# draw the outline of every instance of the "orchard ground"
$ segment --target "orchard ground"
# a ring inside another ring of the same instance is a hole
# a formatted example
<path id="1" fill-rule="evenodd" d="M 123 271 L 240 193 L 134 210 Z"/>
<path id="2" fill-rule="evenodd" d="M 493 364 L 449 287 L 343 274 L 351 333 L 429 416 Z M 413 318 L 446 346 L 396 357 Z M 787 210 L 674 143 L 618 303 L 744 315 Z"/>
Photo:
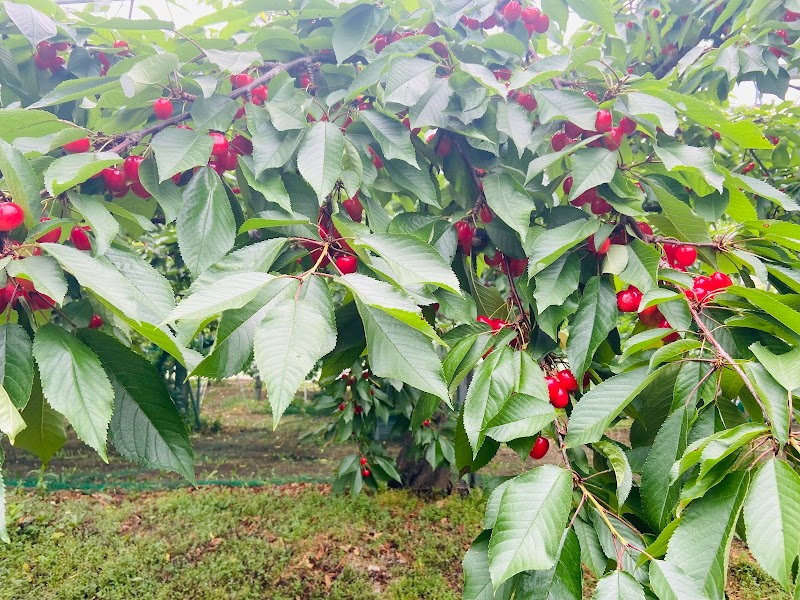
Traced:
<path id="1" fill-rule="evenodd" d="M 459 599 L 462 582 L 460 560 L 481 527 L 484 492 L 423 499 L 401 490 L 353 497 L 331 495 L 327 483 L 340 458 L 351 448 L 317 440 L 298 444 L 299 435 L 324 423 L 326 416 L 288 415 L 281 427 L 273 433 L 267 403 L 253 400 L 251 386 L 230 382 L 210 388 L 202 412 L 209 431 L 193 436 L 200 487 L 194 490 L 176 477 L 133 467 L 113 454 L 107 466 L 73 437 L 53 460 L 37 492 L 38 464 L 22 453 L 5 447 L 12 545 L 0 547 L 0 599 L 145 598 L 269 598 L 277 600 L 322 598 Z M 727 592 L 731 600 L 778 599 L 786 594 L 759 569 L 742 545 L 735 543 Z M 493 463 L 481 483 L 492 485 L 492 476 L 514 475 L 525 467 L 511 451 L 507 451 Z M 591 597 L 592 586 L 586 587 L 585 598 Z"/>

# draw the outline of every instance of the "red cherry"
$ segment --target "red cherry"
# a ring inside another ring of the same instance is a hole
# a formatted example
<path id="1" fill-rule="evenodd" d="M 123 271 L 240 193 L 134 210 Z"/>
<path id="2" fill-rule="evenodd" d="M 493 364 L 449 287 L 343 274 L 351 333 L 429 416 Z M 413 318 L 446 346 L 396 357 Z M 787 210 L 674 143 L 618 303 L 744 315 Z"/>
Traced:
<path id="1" fill-rule="evenodd" d="M 651 227 L 648 223 L 642 221 L 638 221 L 637 224 L 642 232 L 647 234 L 649 235 L 653 235 L 653 231 Z"/>
<path id="2" fill-rule="evenodd" d="M 128 43 L 126 41 L 122 40 L 118 40 L 114 42 L 113 47 L 116 48 L 123 48 L 128 49 L 129 47 Z M 119 54 L 121 55 L 125 55 L 127 53 L 123 52 Z"/>
<path id="3" fill-rule="evenodd" d="M 614 151 L 618 149 L 622 142 L 624 136 L 624 132 L 621 127 L 612 127 L 607 134 L 603 138 L 603 142 L 605 146 L 608 150 Z"/>
<path id="4" fill-rule="evenodd" d="M 661 13 L 659 9 L 653 9 L 651 13 L 652 18 L 656 19 L 657 18 L 659 17 Z"/>
<path id="5" fill-rule="evenodd" d="M 541 15 L 541 11 L 535 7 L 529 7 L 522 10 L 521 15 L 523 23 L 530 24 L 535 24 Z"/>
<path id="6" fill-rule="evenodd" d="M 86 152 L 90 149 L 91 145 L 89 137 L 85 137 L 63 145 L 64 150 L 70 153 L 82 153 Z"/>
<path id="7" fill-rule="evenodd" d="M 449 57 L 449 51 L 447 47 L 444 43 L 436 41 L 430 46 L 438 57 L 446 59 Z"/>
<path id="8" fill-rule="evenodd" d="M 512 278 L 516 278 L 522 275 L 527 267 L 527 259 L 508 259 L 508 269 L 506 269 L 506 263 L 504 260 L 501 264 L 501 270 Z"/>
<path id="9" fill-rule="evenodd" d="M 260 85 L 253 88 L 250 93 L 253 103 L 257 105 L 260 105 L 267 101 L 268 97 L 268 89 L 266 85 Z"/>
<path id="10" fill-rule="evenodd" d="M 374 37 L 374 49 L 376 53 L 380 53 L 388 44 L 388 41 L 386 36 L 382 34 L 379 34 Z"/>
<path id="11" fill-rule="evenodd" d="M 298 82 L 300 88 L 306 89 L 312 86 L 312 82 L 310 74 L 307 72 L 305 72 L 300 75 Z M 396 41 L 395 39 L 391 41 Z"/>
<path id="12" fill-rule="evenodd" d="M 567 391 L 563 388 L 559 387 L 554 398 L 551 396 L 551 404 L 556 408 L 561 409 L 566 407 L 569 403 L 569 395 Z"/>
<path id="13" fill-rule="evenodd" d="M 229 147 L 233 149 L 237 153 L 240 155 L 252 155 L 253 151 L 253 146 L 251 141 L 247 138 L 237 133 L 233 138 L 229 144 Z"/>
<path id="14" fill-rule="evenodd" d="M 609 213 L 613 207 L 604 199 L 599 197 L 592 200 L 590 209 L 593 214 L 597 215 L 601 215 Z"/>
<path id="15" fill-rule="evenodd" d="M 709 289 L 714 290 L 724 289 L 732 285 L 733 283 L 730 277 L 726 274 L 717 271 L 711 275 L 710 280 Z"/>
<path id="16" fill-rule="evenodd" d="M 494 13 L 493 13 L 481 23 L 482 28 L 486 29 L 490 29 L 494 28 L 497 24 L 497 19 Z"/>
<path id="17" fill-rule="evenodd" d="M 613 124 L 613 120 L 612 113 L 608 110 L 599 110 L 596 115 L 595 124 L 595 128 L 597 132 L 604 133 L 610 131 Z"/>
<path id="18" fill-rule="evenodd" d="M 362 414 L 363 412 L 363 407 L 359 405 L 355 405 L 354 408 L 355 415 L 356 414 Z M 355 381 L 351 382 L 354 383 L 355 383 Z"/>
<path id="19" fill-rule="evenodd" d="M 680 245 L 674 250 L 673 261 L 679 265 L 687 267 L 693 264 L 697 257 L 696 247 Z"/>
<path id="20" fill-rule="evenodd" d="M 340 411 L 344 411 L 346 407 L 345 403 L 340 403 L 339 407 L 338 407 Z"/>
<path id="21" fill-rule="evenodd" d="M 91 250 L 91 243 L 85 229 L 76 225 L 70 232 L 70 239 L 77 250 L 87 251 Z"/>
<path id="22" fill-rule="evenodd" d="M 347 199 L 342 202 L 342 205 L 348 213 L 351 219 L 355 222 L 361 223 L 363 216 L 363 206 L 358 196 L 358 192 L 351 198 Z"/>
<path id="23" fill-rule="evenodd" d="M 637 312 L 639 306 L 641 301 L 641 293 L 637 294 L 630 289 L 626 289 L 617 293 L 617 306 L 620 312 L 627 313 Z"/>
<path id="24" fill-rule="evenodd" d="M 535 31 L 541 34 L 545 33 L 549 28 L 550 20 L 548 15 L 541 14 L 539 18 L 534 25 Z"/>
<path id="25" fill-rule="evenodd" d="M 547 386 L 549 399 L 552 401 L 558 396 L 558 391 L 563 389 L 560 382 L 556 376 L 546 376 L 544 379 Z"/>
<path id="26" fill-rule="evenodd" d="M 182 177 L 183 173 L 179 172 L 174 174 L 171 178 L 171 179 L 175 185 L 179 184 Z"/>
<path id="27" fill-rule="evenodd" d="M 149 199 L 152 195 L 138 180 L 131 182 L 130 187 L 130 191 L 134 193 L 138 197 L 144 199 Z"/>
<path id="28" fill-rule="evenodd" d="M 585 96 L 589 98 L 595 102 L 598 102 L 598 96 L 596 92 L 592 90 L 589 90 L 584 93 Z"/>
<path id="29" fill-rule="evenodd" d="M 128 185 L 126 176 L 124 171 L 116 167 L 108 167 L 101 170 L 101 175 L 106 188 L 113 193 L 118 193 L 127 190 Z"/>
<path id="30" fill-rule="evenodd" d="M 341 256 L 336 259 L 336 266 L 344 275 L 354 273 L 356 272 L 358 262 L 356 257 L 350 256 Z"/>
<path id="31" fill-rule="evenodd" d="M 639 319 L 642 324 L 648 327 L 656 327 L 660 323 L 663 318 L 663 316 L 655 305 L 643 309 L 639 314 Z"/>
<path id="32" fill-rule="evenodd" d="M 525 93 L 519 93 L 516 97 L 516 102 L 526 110 L 530 112 L 534 111 L 538 105 L 536 100 L 531 94 Z"/>
<path id="33" fill-rule="evenodd" d="M 496 251 L 493 257 L 490 257 L 484 254 L 484 260 L 487 265 L 491 267 L 496 267 L 502 264 L 503 260 L 503 255 L 500 251 Z"/>
<path id="34" fill-rule="evenodd" d="M 231 75 L 230 80 L 234 89 L 240 88 L 252 83 L 253 77 L 246 73 L 240 73 L 235 75 Z"/>
<path id="35" fill-rule="evenodd" d="M 24 211 L 19 205 L 14 202 L 4 202 L 0 204 L 0 230 L 5 232 L 10 231 L 20 226 L 24 220 Z"/>
<path id="36" fill-rule="evenodd" d="M 488 325 L 490 327 L 492 327 L 493 323 L 493 319 L 487 316 L 483 315 L 479 315 L 476 319 L 477 322 L 480 323 Z"/>
<path id="37" fill-rule="evenodd" d="M 363 466 L 365 466 L 367 463 L 368 462 L 366 458 L 365 457 L 361 457 L 360 461 L 360 465 Z"/>
<path id="38" fill-rule="evenodd" d="M 424 428 L 425 427 L 426 428 L 430 427 L 431 423 L 430 419 L 425 419 L 422 424 Z"/>
<path id="39" fill-rule="evenodd" d="M 631 20 L 627 21 L 625 25 L 627 29 L 633 29 L 634 25 L 634 24 Z"/>
<path id="40" fill-rule="evenodd" d="M 458 243 L 464 255 L 471 255 L 472 241 L 474 230 L 466 221 L 459 221 L 454 225 L 457 231 Z"/>
<path id="41" fill-rule="evenodd" d="M 213 145 L 211 155 L 219 157 L 225 155 L 227 152 L 229 147 L 229 143 L 225 135 L 219 132 L 210 132 L 209 134 L 213 140 Z"/>
<path id="42" fill-rule="evenodd" d="M 749 163 L 745 165 L 742 169 L 742 174 L 746 174 L 754 170 L 756 166 L 754 162 L 749 162 Z"/>
<path id="43" fill-rule="evenodd" d="M 440 33 L 440 28 L 436 22 L 430 22 L 422 29 L 422 33 L 428 35 L 432 37 L 437 37 Z"/>
<path id="44" fill-rule="evenodd" d="M 163 120 L 168 119 L 173 113 L 173 107 L 171 101 L 167 98 L 160 98 L 155 101 L 153 107 L 153 111 L 155 115 L 158 119 Z"/>
<path id="45" fill-rule="evenodd" d="M 217 159 L 217 161 L 224 170 L 229 171 L 235 170 L 238 164 L 238 154 L 229 146 L 228 151 Z"/>
<path id="46" fill-rule="evenodd" d="M 480 28 L 480 22 L 475 19 L 470 18 L 466 16 L 462 16 L 460 20 L 463 25 L 472 30 L 476 30 Z"/>
<path id="47" fill-rule="evenodd" d="M 562 184 L 562 189 L 565 195 L 569 195 L 574 183 L 574 178 L 571 176 L 567 176 L 564 180 Z"/>
<path id="48" fill-rule="evenodd" d="M 364 469 L 361 473 L 364 478 L 366 478 L 370 477 L 370 472 L 368 469 Z"/>
<path id="49" fill-rule="evenodd" d="M 515 0 L 511 0 L 513 1 L 507 3 L 503 9 L 503 17 L 508 23 L 512 23 L 519 19 L 522 13 L 522 7 L 520 3 Z"/>
<path id="50" fill-rule="evenodd" d="M 674 243 L 664 243 L 663 248 L 669 262 L 672 263 L 674 262 L 675 253 L 679 245 Z"/>
<path id="51" fill-rule="evenodd" d="M 718 132 L 716 131 L 712 134 L 716 141 L 721 139 L 721 134 Z"/>
<path id="52" fill-rule="evenodd" d="M 630 135 L 634 133 L 637 129 L 637 123 L 631 119 L 627 117 L 623 117 L 620 121 L 619 127 L 621 128 L 625 135 Z"/>
<path id="53" fill-rule="evenodd" d="M 634 74 L 635 70 L 633 66 L 630 66 L 626 68 L 626 72 L 630 75 Z"/>
<path id="54" fill-rule="evenodd" d="M 60 240 L 61 234 L 61 229 L 62 228 L 58 227 L 39 237 L 36 241 L 42 243 L 56 243 Z M 45 222 L 51 219 L 48 217 L 44 216 L 39 219 L 40 222 Z"/>
<path id="55" fill-rule="evenodd" d="M 557 372 L 556 376 L 562 388 L 568 392 L 577 391 L 578 387 L 577 381 L 573 373 L 568 369 L 564 369 Z"/>
<path id="56" fill-rule="evenodd" d="M 551 146 L 554 151 L 558 152 L 564 149 L 570 141 L 569 137 L 563 132 L 558 131 L 554 134 L 551 139 Z"/>
<path id="57" fill-rule="evenodd" d="M 479 214 L 480 220 L 485 224 L 491 223 L 493 216 L 491 211 L 487 205 L 483 204 L 480 209 Z"/>
<path id="58" fill-rule="evenodd" d="M 544 437 L 538 436 L 535 441 L 533 446 L 529 454 L 530 457 L 536 460 L 543 458 L 547 454 L 549 447 L 549 440 Z"/>
<path id="59" fill-rule="evenodd" d="M 124 160 L 123 167 L 124 173 L 131 181 L 139 181 L 139 171 L 141 163 L 145 160 L 142 156 L 131 155 Z"/>
<path id="60" fill-rule="evenodd" d="M 577 125 L 571 122 L 566 122 L 564 126 L 564 131 L 569 138 L 574 139 L 579 138 L 582 134 L 584 130 Z"/>
<path id="61" fill-rule="evenodd" d="M 588 240 L 588 250 L 593 253 L 599 255 L 603 255 L 607 253 L 610 248 L 611 244 L 611 240 L 607 238 L 602 242 L 599 248 L 595 245 L 595 235 L 592 235 Z"/>
<path id="62" fill-rule="evenodd" d="M 491 321 L 490 325 L 493 331 L 498 331 L 508 325 L 509 324 L 505 321 L 501 319 L 491 319 Z"/>
<path id="63" fill-rule="evenodd" d="M 101 327 L 104 323 L 103 319 L 97 314 L 93 314 L 90 320 L 88 327 L 90 329 L 97 329 Z"/>

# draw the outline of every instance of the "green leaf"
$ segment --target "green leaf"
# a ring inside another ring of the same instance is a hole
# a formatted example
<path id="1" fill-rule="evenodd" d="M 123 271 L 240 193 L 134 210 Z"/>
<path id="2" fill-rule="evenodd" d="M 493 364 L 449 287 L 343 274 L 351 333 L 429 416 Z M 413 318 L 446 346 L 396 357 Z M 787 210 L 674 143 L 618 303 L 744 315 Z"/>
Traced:
<path id="1" fill-rule="evenodd" d="M 95 247 L 97 255 L 101 255 L 105 253 L 120 230 L 119 224 L 104 205 L 97 197 L 84 195 L 76 193 L 69 193 L 68 198 L 74 207 L 92 228 L 96 242 Z"/>
<path id="2" fill-rule="evenodd" d="M 52 408 L 44 399 L 38 372 L 34 378 L 29 400 L 21 414 L 27 426 L 24 430 L 17 435 L 14 446 L 33 452 L 41 461 L 45 468 L 52 457 L 63 447 L 67 440 L 66 424 L 63 416 Z"/>
<path id="3" fill-rule="evenodd" d="M 389 11 L 369 4 L 361 4 L 349 10 L 336 20 L 333 30 L 332 46 L 339 64 L 365 47 L 375 35 L 379 32 L 389 16 Z"/>
<path id="4" fill-rule="evenodd" d="M 609 441 L 600 441 L 593 444 L 593 448 L 605 456 L 614 471 L 617 484 L 617 496 L 619 507 L 624 504 L 632 488 L 632 470 L 626 455 L 624 451 L 617 445 Z"/>
<path id="5" fill-rule="evenodd" d="M 614 15 L 608 2 L 596 0 L 566 0 L 566 4 L 582 19 L 601 26 L 604 31 L 609 35 L 613 37 L 617 37 Z"/>
<path id="6" fill-rule="evenodd" d="M 182 319 L 189 319 L 204 320 L 227 310 L 240 308 L 244 306 L 257 296 L 264 286 L 274 279 L 274 276 L 267 273 L 249 272 L 240 272 L 231 274 L 218 280 L 212 285 L 200 288 L 180 302 L 165 321 L 176 321 Z"/>
<path id="7" fill-rule="evenodd" d="M 665 188 L 660 185 L 651 182 L 651 187 L 654 191 L 662 209 L 662 215 L 657 218 L 649 217 L 662 231 L 666 235 L 672 236 L 681 241 L 700 242 L 711 242 L 707 223 L 700 217 L 686 204 L 677 199 Z"/>
<path id="8" fill-rule="evenodd" d="M 17 434 L 24 430 L 26 426 L 25 422 L 6 391 L 1 385 L 0 388 L 0 432 L 6 434 L 13 446 Z"/>
<path id="9" fill-rule="evenodd" d="M 41 42 L 49 39 L 57 35 L 56 23 L 48 16 L 38 10 L 27 4 L 22 4 L 6 1 L 2 3 L 6 13 L 19 30 L 28 40 L 34 48 Z"/>
<path id="10" fill-rule="evenodd" d="M 411 235 L 405 234 L 376 233 L 367 236 L 358 238 L 358 243 L 369 248 L 381 256 L 390 270 L 388 274 L 399 284 L 403 286 L 412 286 L 416 284 L 430 284 L 439 286 L 460 295 L 460 288 L 457 278 L 450 267 L 433 247 Z"/>
<path id="11" fill-rule="evenodd" d="M 448 124 L 449 119 L 445 112 L 453 92 L 448 79 L 444 78 L 436 78 L 431 83 L 429 88 L 409 110 L 410 125 L 414 128 L 427 126 L 436 127 L 443 127 Z"/>
<path id="12" fill-rule="evenodd" d="M 689 425 L 689 411 L 686 406 L 682 406 L 666 418 L 658 432 L 645 462 L 641 477 L 640 493 L 644 515 L 655 531 L 661 531 L 668 525 L 679 497 L 680 483 L 670 483 L 670 473 L 673 463 L 680 458 L 686 448 Z"/>
<path id="13" fill-rule="evenodd" d="M 749 350 L 755 355 L 758 360 L 774 379 L 790 392 L 800 387 L 800 348 L 795 348 L 787 352 L 778 355 L 773 353 L 767 348 L 758 343 L 754 343 L 749 346 Z"/>
<path id="14" fill-rule="evenodd" d="M 789 307 L 781 301 L 781 295 L 751 288 L 734 285 L 727 289 L 726 292 L 745 298 L 752 304 L 766 313 L 776 318 L 784 325 L 796 333 L 800 334 L 800 312 Z"/>
<path id="15" fill-rule="evenodd" d="M 762 568 L 788 590 L 792 579 L 792 569 L 800 551 L 800 476 L 785 462 L 773 457 L 760 467 L 752 482 L 744 504 L 743 514 L 747 533 L 747 541 L 748 547 Z"/>
<path id="16" fill-rule="evenodd" d="M 0 171 L 3 177 L 4 187 L 8 191 L 15 202 L 22 207 L 25 213 L 25 225 L 29 230 L 37 223 L 42 211 L 42 206 L 37 182 L 40 182 L 31 165 L 21 152 L 4 141 L 0 140 Z M 3 118 L 2 111 L 0 111 L 0 118 Z"/>
<path id="17" fill-rule="evenodd" d="M 421 170 L 413 167 L 405 162 L 391 161 L 385 162 L 385 169 L 391 181 L 410 193 L 413 197 L 418 198 L 421 202 L 441 209 L 440 200 L 434 182 L 427 170 Z"/>
<path id="18" fill-rule="evenodd" d="M 356 299 L 357 308 L 364 325 L 371 370 L 377 377 L 389 377 L 398 379 L 425 392 L 432 393 L 446 402 L 450 402 L 447 384 L 443 375 L 441 362 L 429 339 L 425 334 L 381 309 L 370 306 Z"/>
<path id="19" fill-rule="evenodd" d="M 58 304 L 62 304 L 67 292 L 67 283 L 62 270 L 57 261 L 51 257 L 31 255 L 20 260 L 12 261 L 6 269 L 8 276 L 17 277 L 31 281 L 37 291 L 49 296 Z"/>
<path id="20" fill-rule="evenodd" d="M 540 235 L 536 238 L 536 242 L 530 254 L 528 272 L 531 277 L 552 263 L 571 248 L 579 244 L 599 230 L 600 222 L 596 219 L 579 219 L 550 229 L 542 230 Z"/>
<path id="21" fill-rule="evenodd" d="M 239 107 L 235 101 L 225 96 L 219 95 L 213 95 L 207 98 L 200 97 L 193 102 L 190 110 L 195 129 L 199 131 L 213 130 L 216 131 L 227 131 L 230 126 Z"/>
<path id="22" fill-rule="evenodd" d="M 580 379 L 589 367 L 595 353 L 601 344 L 615 326 L 618 313 L 616 303 L 616 297 L 613 286 L 608 280 L 595 276 L 587 282 L 584 288 L 577 312 L 570 324 L 570 332 L 566 348 L 571 368 L 576 377 Z"/>
<path id="23" fill-rule="evenodd" d="M 336 330 L 330 315 L 324 313 L 315 302 L 307 298 L 285 300 L 277 305 L 268 313 L 256 331 L 254 341 L 255 359 L 266 387 L 273 414 L 273 426 L 277 427 L 280 418 L 293 399 L 296 390 L 318 360 L 336 347 Z"/>
<path id="24" fill-rule="evenodd" d="M 33 344 L 33 354 L 42 377 L 42 388 L 48 403 L 69 420 L 79 438 L 97 451 L 107 463 L 106 442 L 114 405 L 114 392 L 97 356 L 72 334 L 55 324 L 46 324 L 37 331 Z"/>
<path id="25" fill-rule="evenodd" d="M 688 172 L 698 175 L 719 192 L 723 191 L 725 177 L 715 164 L 711 148 L 687 146 L 673 141 L 654 146 L 655 153 L 668 171 Z"/>
<path id="26" fill-rule="evenodd" d="M 496 124 L 498 131 L 507 134 L 513 141 L 520 159 L 526 148 L 532 141 L 532 125 L 527 112 L 517 102 L 502 102 L 498 104 L 497 113 Z"/>
<path id="27" fill-rule="evenodd" d="M 653 96 L 637 92 L 632 92 L 627 95 L 627 103 L 630 113 L 635 116 L 641 116 L 655 121 L 669 135 L 674 135 L 679 125 L 674 108 L 662 100 Z"/>
<path id="28" fill-rule="evenodd" d="M 595 386 L 577 402 L 570 417 L 569 428 L 565 442 L 570 448 L 600 440 L 605 430 L 616 417 L 649 383 L 657 371 L 652 374 L 648 375 L 649 367 L 642 367 L 612 377 Z"/>
<path id="29" fill-rule="evenodd" d="M 583 587 L 581 566 L 580 547 L 579 541 L 574 531 L 568 530 L 564 535 L 557 563 L 553 569 L 530 571 L 520 574 L 514 581 L 515 600 L 581 600 Z"/>
<path id="30" fill-rule="evenodd" d="M 534 94 L 537 100 L 539 120 L 543 125 L 552 121 L 568 120 L 588 131 L 594 131 L 598 105 L 580 92 L 569 90 L 535 89 Z"/>
<path id="31" fill-rule="evenodd" d="M 300 173 L 316 192 L 320 204 L 331 191 L 342 170 L 344 149 L 344 138 L 339 127 L 329 122 L 316 122 L 306 136 L 297 156 L 297 166 Z"/>
<path id="32" fill-rule="evenodd" d="M 574 292 L 578 289 L 580 273 L 580 261 L 577 254 L 572 253 L 563 255 L 550 265 L 538 273 L 535 277 L 536 287 L 533 295 L 536 302 L 536 310 L 539 315 L 550 306 L 559 306 Z"/>
<path id="33" fill-rule="evenodd" d="M 266 110 L 249 103 L 246 107 L 248 130 L 252 133 L 253 153 L 253 163 L 252 170 L 257 178 L 265 169 L 283 167 L 287 161 L 291 158 L 306 134 L 306 129 L 289 131 L 284 134 L 278 131 L 268 118 L 268 114 Z"/>
<path id="34" fill-rule="evenodd" d="M 496 592 L 493 588 L 489 568 L 488 550 L 489 546 L 489 532 L 483 532 L 473 543 L 466 553 L 462 562 L 462 566 L 464 573 L 464 583 L 463 600 L 508 600 L 511 596 L 513 582 L 505 582 Z"/>
<path id="35" fill-rule="evenodd" d="M 235 74 L 241 73 L 257 62 L 261 64 L 262 60 L 261 54 L 257 51 L 250 51 L 244 52 L 237 50 L 229 50 L 207 49 L 204 51 L 209 61 L 215 64 L 222 70 Z"/>
<path id="36" fill-rule="evenodd" d="M 138 308 L 138 318 L 153 323 L 161 323 L 175 306 L 174 294 L 169 281 L 133 250 L 121 248 L 110 248 L 104 258 L 133 288 L 133 297 Z"/>
<path id="37" fill-rule="evenodd" d="M 380 146 L 383 154 L 388 159 L 398 159 L 406 162 L 414 167 L 419 168 L 416 158 L 416 154 L 411 141 L 410 133 L 401 122 L 373 110 L 359 112 L 359 117 L 367 126 Z"/>
<path id="38" fill-rule="evenodd" d="M 406 106 L 412 106 L 418 102 L 429 88 L 435 76 L 436 68 L 436 63 L 421 58 L 399 57 L 392 62 L 385 77 L 386 84 L 385 91 L 385 102 L 397 103 Z"/>
<path id="39" fill-rule="evenodd" d="M 495 588 L 518 573 L 528 570 L 548 569 L 554 566 L 558 558 L 558 552 L 572 502 L 572 478 L 568 471 L 552 465 L 544 465 L 510 481 L 503 493 L 489 545 L 489 567 L 493 584 Z"/>
<path id="40" fill-rule="evenodd" d="M 645 595 L 640 583 L 632 576 L 625 571 L 615 570 L 598 582 L 592 600 L 645 600 Z"/>
<path id="41" fill-rule="evenodd" d="M 100 77 L 88 77 L 63 81 L 39 100 L 27 107 L 33 109 L 56 105 L 89 97 L 94 97 L 117 88 L 119 80 L 117 76 L 104 76 Z M 43 131 L 37 128 L 37 132 L 28 132 L 28 136 Z"/>
<path id="42" fill-rule="evenodd" d="M 702 584 L 689 577 L 684 571 L 677 566 L 668 562 L 660 560 L 653 560 L 649 571 L 651 587 L 660 600 L 710 600 L 708 595 L 702 590 Z"/>
<path id="43" fill-rule="evenodd" d="M 522 438 L 533 436 L 539 432 L 548 424 L 553 422 L 556 418 L 555 410 L 546 398 L 538 398 L 525 394 L 512 394 L 501 408 L 486 425 L 485 434 L 499 442 L 507 442 Z"/>
<path id="44" fill-rule="evenodd" d="M 234 217 L 220 177 L 211 169 L 206 167 L 197 171 L 183 192 L 183 204 L 177 218 L 178 242 L 183 260 L 191 272 L 197 275 L 224 256 L 233 247 L 236 229 Z"/>
<path id="45" fill-rule="evenodd" d="M 44 174 L 44 183 L 47 190 L 52 196 L 57 196 L 78 184 L 82 183 L 103 169 L 121 163 L 122 159 L 115 153 L 109 152 L 85 153 L 68 155 L 56 159 L 49 165 Z"/>
<path id="46" fill-rule="evenodd" d="M 492 71 L 482 65 L 463 62 L 459 65 L 460 70 L 470 76 L 483 86 L 492 92 L 504 98 L 508 95 L 508 90 L 505 85 L 498 81 Z"/>
<path id="47" fill-rule="evenodd" d="M 262 288 L 256 297 L 239 309 L 227 310 L 223 315 L 216 333 L 214 346 L 212 350 L 192 372 L 192 376 L 204 376 L 217 378 L 232 377 L 245 369 L 252 350 L 255 334 L 259 325 L 267 314 L 275 306 L 293 297 L 299 285 L 296 280 L 285 278 L 276 278 Z"/>
<path id="48" fill-rule="evenodd" d="M 171 127 L 163 130 L 154 136 L 150 143 L 150 147 L 154 154 L 158 170 L 158 176 L 159 182 L 163 182 L 177 173 L 192 169 L 193 167 L 206 165 L 209 159 L 213 145 L 213 140 L 211 136 L 186 129 Z M 191 181 L 195 180 L 198 174 L 194 174 Z"/>
<path id="49" fill-rule="evenodd" d="M 602 148 L 585 148 L 577 151 L 573 154 L 573 167 L 571 172 L 574 182 L 570 195 L 571 201 L 587 190 L 598 187 L 603 184 L 611 182 L 617 169 L 618 154 Z"/>
<path id="50" fill-rule="evenodd" d="M 731 540 L 749 482 L 749 475 L 745 472 L 733 472 L 726 476 L 722 483 L 716 486 L 703 497 L 693 502 L 686 510 L 680 523 L 669 541 L 666 561 L 681 570 L 691 579 L 701 583 L 703 591 L 710 598 L 723 598 L 728 564 L 728 554 Z"/>
<path id="51" fill-rule="evenodd" d="M 789 442 L 792 399 L 790 393 L 772 377 L 765 367 L 757 363 L 746 363 L 744 367 L 747 374 L 755 386 L 764 404 L 774 437 L 779 444 L 784 445 Z"/>
<path id="52" fill-rule="evenodd" d="M 0 139 L 10 143 L 14 142 L 22 137 L 38 138 L 55 134 L 67 128 L 74 128 L 73 124 L 59 119 L 56 115 L 46 111 L 36 110 L 31 106 L 25 108 L 8 108 L 0 109 Z"/>
<path id="53" fill-rule="evenodd" d="M 634 239 L 626 246 L 628 258 L 626 266 L 618 276 L 625 282 L 635 286 L 643 293 L 657 288 L 657 279 L 658 267 L 661 256 L 660 252 L 653 246 L 636 239 Z"/>
<path id="54" fill-rule="evenodd" d="M 120 77 L 120 83 L 126 96 L 131 98 L 151 85 L 163 85 L 168 83 L 170 74 L 178 68 L 180 58 L 174 53 L 164 52 L 152 55 L 138 62 L 126 73 Z"/>
<path id="55" fill-rule="evenodd" d="M 501 220 L 519 234 L 524 244 L 530 226 L 530 216 L 532 211 L 536 209 L 536 205 L 524 189 L 509 175 L 505 173 L 500 174 L 490 173 L 483 178 L 484 191 L 488 204 Z"/>
<path id="56" fill-rule="evenodd" d="M 790 196 L 784 192 L 775 188 L 768 183 L 757 178 L 735 173 L 730 173 L 730 178 L 736 187 L 745 189 L 764 198 L 770 199 L 787 211 L 796 211 L 800 210 L 800 205 Z"/>
<path id="57" fill-rule="evenodd" d="M 163 212 L 166 223 L 171 223 L 176 219 L 182 203 L 182 192 L 174 182 L 168 179 L 159 183 L 157 167 L 155 161 L 151 159 L 147 159 L 140 164 L 139 171 L 140 181 L 145 189 L 155 198 Z"/>
<path id="58" fill-rule="evenodd" d="M 162 376 L 147 360 L 107 334 L 87 329 L 80 332 L 80 339 L 96 353 L 114 390 L 114 410 L 110 425 L 111 439 L 116 449 L 126 458 L 146 467 L 177 472 L 194 483 L 194 457 L 187 428 L 170 395 Z"/>
<path id="59" fill-rule="evenodd" d="M 34 369 L 31 340 L 23 327 L 15 323 L 5 323 L 0 326 L 0 384 L 6 391 L 15 407 L 21 410 L 25 408 L 30 396 L 34 377 Z"/>

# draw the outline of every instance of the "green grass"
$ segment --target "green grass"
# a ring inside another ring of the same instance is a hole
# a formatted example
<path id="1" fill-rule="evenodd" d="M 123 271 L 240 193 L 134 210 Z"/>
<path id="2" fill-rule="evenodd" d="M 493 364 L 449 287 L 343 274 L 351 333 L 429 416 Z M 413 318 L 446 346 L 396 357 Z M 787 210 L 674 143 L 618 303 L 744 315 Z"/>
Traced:
<path id="1" fill-rule="evenodd" d="M 456 495 L 427 501 L 401 490 L 355 497 L 329 495 L 327 486 L 315 484 L 293 484 L 254 489 L 213 487 L 133 494 L 83 494 L 63 491 L 42 497 L 18 490 L 9 494 L 10 545 L 0 545 L 0 599 L 68 600 L 81 598 L 118 599 L 262 599 L 281 600 L 329 598 L 335 600 L 455 600 L 461 597 L 461 559 L 472 538 L 479 532 L 483 509 L 479 490 L 465 499 Z M 785 599 L 786 594 L 754 564 L 741 544 L 734 545 L 728 590 L 730 600 Z"/>

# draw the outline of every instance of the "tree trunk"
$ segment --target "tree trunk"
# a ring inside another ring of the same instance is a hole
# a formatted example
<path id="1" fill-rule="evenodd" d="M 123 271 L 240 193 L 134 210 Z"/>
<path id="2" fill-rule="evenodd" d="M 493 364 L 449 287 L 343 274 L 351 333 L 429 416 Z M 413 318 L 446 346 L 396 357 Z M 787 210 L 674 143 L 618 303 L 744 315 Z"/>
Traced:
<path id="1" fill-rule="evenodd" d="M 452 476 L 449 467 L 440 467 L 434 470 L 424 458 L 416 459 L 415 453 L 413 434 L 409 432 L 405 436 L 401 450 L 396 462 L 398 471 L 402 479 L 402 484 L 397 484 L 396 487 L 403 487 L 423 492 L 443 492 L 449 494 L 453 488 Z"/>

